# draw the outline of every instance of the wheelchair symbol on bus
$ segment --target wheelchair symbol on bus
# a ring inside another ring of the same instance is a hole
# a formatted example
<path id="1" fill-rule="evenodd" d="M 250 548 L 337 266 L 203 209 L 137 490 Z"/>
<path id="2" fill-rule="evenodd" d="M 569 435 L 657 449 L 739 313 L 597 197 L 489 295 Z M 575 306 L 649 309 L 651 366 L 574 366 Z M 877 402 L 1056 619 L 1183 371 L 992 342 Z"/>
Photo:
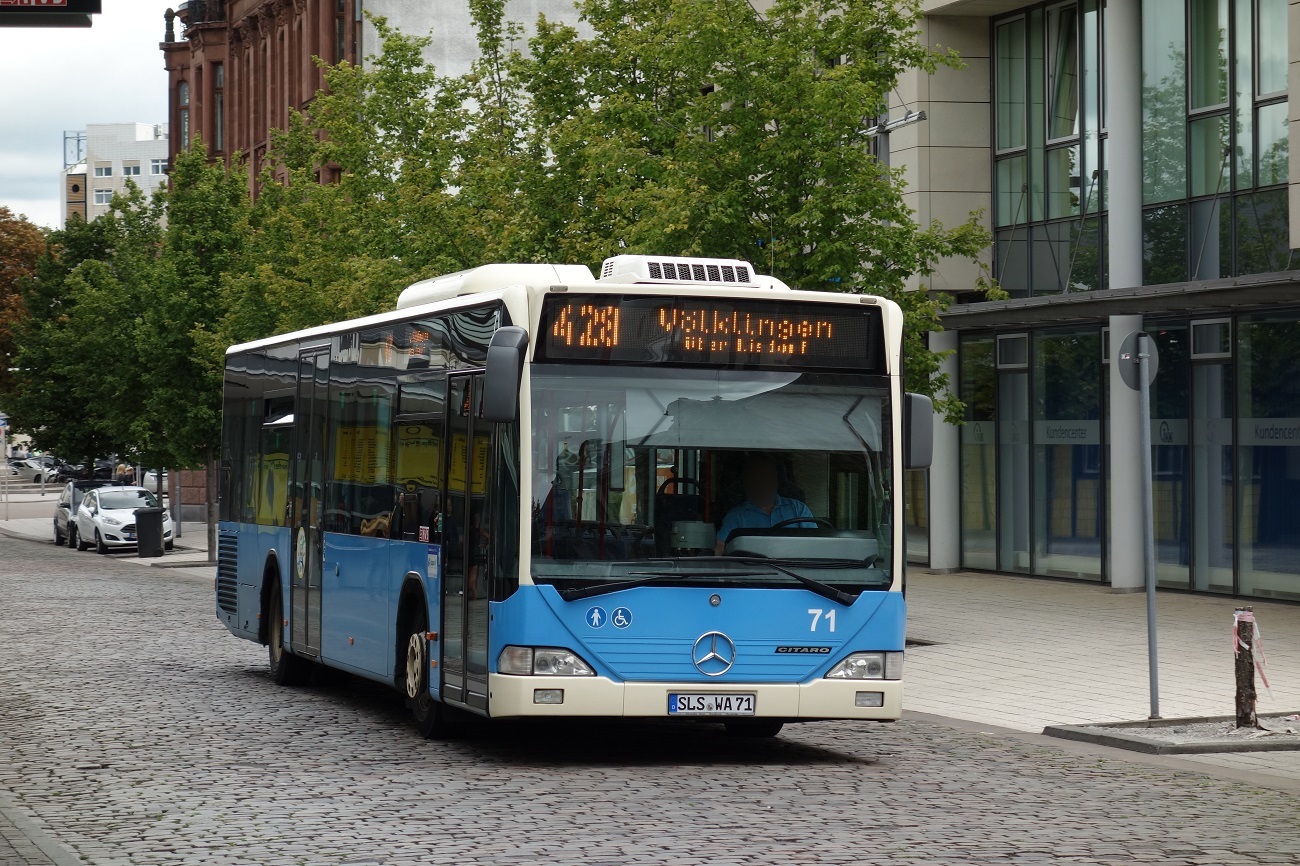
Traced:
<path id="1" fill-rule="evenodd" d="M 614 626 L 621 629 L 629 627 L 632 622 L 632 614 L 629 608 L 623 607 L 613 609 L 611 616 L 611 620 Z"/>

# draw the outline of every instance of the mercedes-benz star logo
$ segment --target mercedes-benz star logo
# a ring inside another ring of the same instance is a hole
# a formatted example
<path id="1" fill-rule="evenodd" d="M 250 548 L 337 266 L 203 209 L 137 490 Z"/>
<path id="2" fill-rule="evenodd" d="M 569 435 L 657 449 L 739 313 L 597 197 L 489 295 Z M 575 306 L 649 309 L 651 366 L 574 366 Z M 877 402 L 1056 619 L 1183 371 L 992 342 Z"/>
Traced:
<path id="1" fill-rule="evenodd" d="M 736 655 L 736 649 L 733 641 L 723 633 L 716 631 L 710 631 L 702 635 L 695 641 L 692 651 L 692 659 L 697 669 L 706 676 L 716 677 L 726 673 L 733 666 Z"/>

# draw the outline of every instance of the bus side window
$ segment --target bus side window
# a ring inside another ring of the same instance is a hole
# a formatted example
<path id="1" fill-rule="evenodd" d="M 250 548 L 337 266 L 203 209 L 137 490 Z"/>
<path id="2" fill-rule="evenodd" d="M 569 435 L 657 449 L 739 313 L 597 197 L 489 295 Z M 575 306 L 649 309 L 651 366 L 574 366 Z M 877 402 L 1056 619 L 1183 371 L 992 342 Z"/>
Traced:
<path id="1" fill-rule="evenodd" d="M 394 469 L 391 483 L 397 497 L 398 527 L 394 528 L 392 537 L 412 541 L 421 541 L 422 529 L 425 533 L 423 541 L 441 543 L 437 536 L 438 515 L 442 509 L 443 480 L 443 430 L 445 377 L 438 375 L 399 385 L 396 406 L 397 414 L 392 426 L 393 456 Z"/>

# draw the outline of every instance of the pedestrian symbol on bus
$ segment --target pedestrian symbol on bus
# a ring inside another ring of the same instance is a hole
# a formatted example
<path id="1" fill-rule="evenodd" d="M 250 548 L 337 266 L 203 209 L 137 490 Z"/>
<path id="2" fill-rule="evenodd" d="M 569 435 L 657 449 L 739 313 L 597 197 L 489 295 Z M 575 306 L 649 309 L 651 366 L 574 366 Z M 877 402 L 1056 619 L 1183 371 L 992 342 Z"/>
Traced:
<path id="1" fill-rule="evenodd" d="M 629 627 L 632 621 L 632 615 L 630 609 L 623 607 L 613 609 L 611 616 L 611 620 L 614 626 L 621 629 Z"/>
<path id="2" fill-rule="evenodd" d="M 602 607 L 597 606 L 589 609 L 586 614 L 586 620 L 592 628 L 600 628 L 607 621 L 606 613 Z"/>

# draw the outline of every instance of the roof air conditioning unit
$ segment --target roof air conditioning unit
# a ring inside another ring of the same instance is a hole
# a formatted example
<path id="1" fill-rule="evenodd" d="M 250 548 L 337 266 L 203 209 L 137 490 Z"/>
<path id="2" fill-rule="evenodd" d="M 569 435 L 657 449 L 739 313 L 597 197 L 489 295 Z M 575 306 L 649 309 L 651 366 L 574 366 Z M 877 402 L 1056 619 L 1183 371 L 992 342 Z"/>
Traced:
<path id="1" fill-rule="evenodd" d="M 757 276 L 751 264 L 742 260 L 727 259 L 633 255 L 618 255 L 605 260 L 601 269 L 600 281 L 625 283 L 679 285 L 760 287 L 768 284 Z"/>

